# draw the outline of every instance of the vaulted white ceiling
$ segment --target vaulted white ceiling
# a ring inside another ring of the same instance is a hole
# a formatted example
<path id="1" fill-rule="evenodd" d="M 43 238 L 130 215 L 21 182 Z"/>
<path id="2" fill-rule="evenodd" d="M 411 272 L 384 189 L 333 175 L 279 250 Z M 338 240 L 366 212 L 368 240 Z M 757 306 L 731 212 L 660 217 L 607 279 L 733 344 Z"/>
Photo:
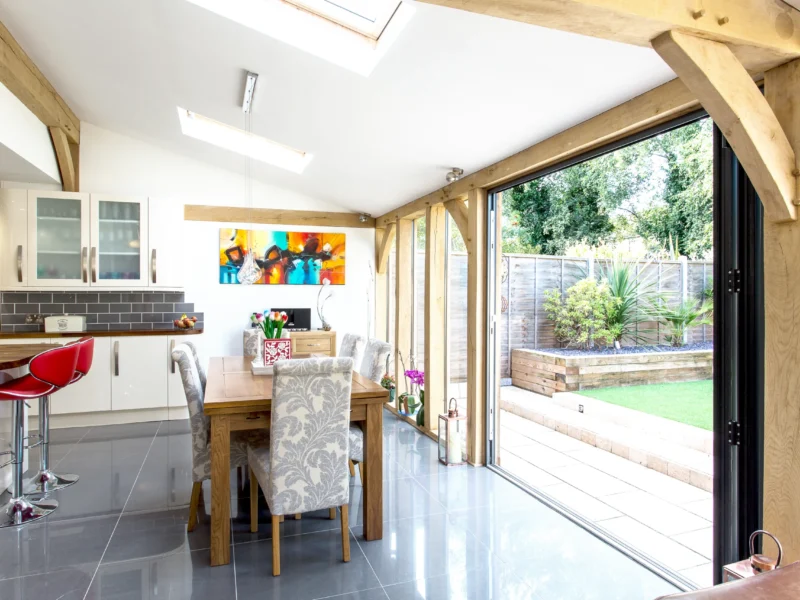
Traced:
<path id="1" fill-rule="evenodd" d="M 241 105 L 244 74 L 248 69 L 261 75 L 251 123 L 255 133 L 314 154 L 314 160 L 301 176 L 255 162 L 252 172 L 258 179 L 376 216 L 445 185 L 444 175 L 453 165 L 472 172 L 638 95 L 675 76 L 653 51 L 429 5 L 416 3 L 416 14 L 367 79 L 182 0 L 0 0 L 0 18 L 81 120 L 238 172 L 244 172 L 244 158 L 181 135 L 175 106 L 181 106 L 238 127 L 245 126 Z"/>

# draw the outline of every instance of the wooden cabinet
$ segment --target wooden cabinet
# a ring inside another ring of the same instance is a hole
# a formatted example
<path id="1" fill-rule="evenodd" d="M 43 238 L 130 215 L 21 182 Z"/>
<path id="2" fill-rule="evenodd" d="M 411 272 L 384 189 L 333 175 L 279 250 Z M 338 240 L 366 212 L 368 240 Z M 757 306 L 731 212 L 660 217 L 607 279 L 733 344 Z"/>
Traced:
<path id="1" fill-rule="evenodd" d="M 292 342 L 292 354 L 323 354 L 329 356 L 336 356 L 336 332 L 330 331 L 294 331 L 290 333 L 290 338 Z"/>
<path id="2" fill-rule="evenodd" d="M 111 408 L 115 411 L 166 407 L 168 402 L 168 374 L 169 370 L 168 351 L 168 338 L 163 336 L 141 337 L 122 336 L 109 338 L 111 342 Z"/>

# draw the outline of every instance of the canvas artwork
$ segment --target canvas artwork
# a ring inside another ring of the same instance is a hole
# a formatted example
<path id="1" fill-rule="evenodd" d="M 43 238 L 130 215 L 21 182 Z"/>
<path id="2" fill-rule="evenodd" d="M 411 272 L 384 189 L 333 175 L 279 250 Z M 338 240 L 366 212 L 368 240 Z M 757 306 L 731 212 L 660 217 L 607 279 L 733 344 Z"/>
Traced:
<path id="1" fill-rule="evenodd" d="M 278 284 L 301 285 L 318 285 L 322 284 L 343 285 L 345 281 L 345 259 L 346 235 L 339 233 L 318 233 L 231 229 L 220 229 L 219 275 L 221 284 L 239 284 L 239 272 L 243 267 L 251 272 L 255 284 L 266 285 Z M 252 253 L 252 264 L 249 259 L 248 253 Z"/>

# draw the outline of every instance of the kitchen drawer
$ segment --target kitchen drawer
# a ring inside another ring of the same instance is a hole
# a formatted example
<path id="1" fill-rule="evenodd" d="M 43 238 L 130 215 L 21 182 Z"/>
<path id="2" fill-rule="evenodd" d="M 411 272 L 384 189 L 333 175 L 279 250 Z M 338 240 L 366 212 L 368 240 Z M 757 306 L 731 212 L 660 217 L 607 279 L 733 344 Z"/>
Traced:
<path id="1" fill-rule="evenodd" d="M 318 353 L 331 354 L 331 337 L 321 337 L 319 338 L 309 338 L 293 339 L 293 353 Z"/>

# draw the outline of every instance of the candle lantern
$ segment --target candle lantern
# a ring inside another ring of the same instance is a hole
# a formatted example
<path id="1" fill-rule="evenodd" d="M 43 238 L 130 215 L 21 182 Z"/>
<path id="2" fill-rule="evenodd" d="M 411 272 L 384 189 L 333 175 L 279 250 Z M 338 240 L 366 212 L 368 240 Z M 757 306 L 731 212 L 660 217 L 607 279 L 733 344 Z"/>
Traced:
<path id="1" fill-rule="evenodd" d="M 781 565 L 783 550 L 781 545 L 777 538 L 769 532 L 762 530 L 756 530 L 750 537 L 749 543 L 750 549 L 750 557 L 739 562 L 726 565 L 723 568 L 723 583 L 736 580 L 749 578 L 764 572 L 773 570 L 779 568 Z M 776 543 L 778 553 L 777 558 L 772 558 L 762 554 L 755 554 L 755 544 L 756 538 L 760 535 L 769 537 Z"/>
<path id="2" fill-rule="evenodd" d="M 448 466 L 464 465 L 467 461 L 466 442 L 467 417 L 459 415 L 456 399 L 452 397 L 449 402 L 447 414 L 439 414 L 438 439 L 439 461 Z"/>

